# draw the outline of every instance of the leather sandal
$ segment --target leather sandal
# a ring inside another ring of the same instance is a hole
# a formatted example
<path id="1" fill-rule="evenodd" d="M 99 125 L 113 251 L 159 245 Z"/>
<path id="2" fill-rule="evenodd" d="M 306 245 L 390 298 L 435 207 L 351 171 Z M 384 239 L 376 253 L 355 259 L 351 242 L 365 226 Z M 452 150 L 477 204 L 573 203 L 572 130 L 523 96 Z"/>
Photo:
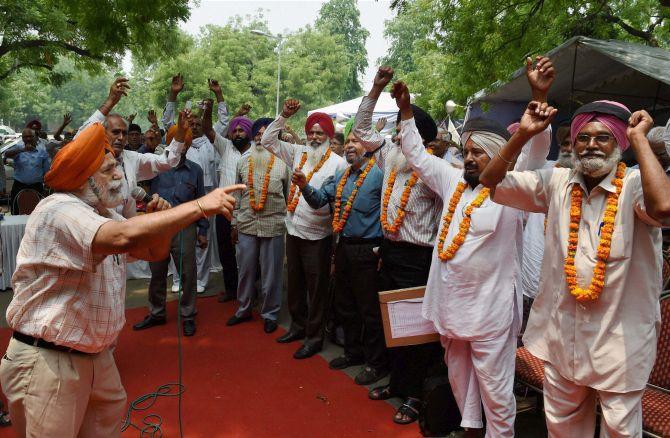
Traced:
<path id="1" fill-rule="evenodd" d="M 407 398 L 403 404 L 399 408 L 394 416 L 393 421 L 398 424 L 405 425 L 414 422 L 418 419 L 420 411 L 422 407 L 422 401 L 418 399 L 412 398 Z M 399 419 L 397 414 L 401 414 L 402 417 Z M 404 419 L 407 417 L 407 420 Z"/>
<path id="2" fill-rule="evenodd" d="M 369 399 L 374 400 L 386 400 L 392 398 L 393 396 L 390 385 L 382 385 L 384 386 L 379 386 L 369 391 L 368 395 Z"/>

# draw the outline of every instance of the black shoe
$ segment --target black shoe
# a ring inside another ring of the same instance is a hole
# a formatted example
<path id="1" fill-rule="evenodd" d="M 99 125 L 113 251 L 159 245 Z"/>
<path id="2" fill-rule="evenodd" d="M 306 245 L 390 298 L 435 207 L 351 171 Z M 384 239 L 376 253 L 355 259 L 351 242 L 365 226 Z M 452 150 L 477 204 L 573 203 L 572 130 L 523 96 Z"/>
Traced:
<path id="1" fill-rule="evenodd" d="M 389 370 L 384 368 L 385 369 L 377 369 L 367 366 L 356 376 L 354 380 L 356 384 L 361 385 L 367 385 L 371 384 L 380 380 L 389 374 Z"/>
<path id="2" fill-rule="evenodd" d="M 233 315 L 227 322 L 226 325 L 228 326 L 232 326 L 245 322 L 249 321 L 253 318 L 252 317 L 251 315 L 242 317 L 238 317 L 237 315 Z"/>
<path id="3" fill-rule="evenodd" d="M 338 357 L 329 362 L 329 369 L 340 370 L 350 367 L 363 364 L 364 362 L 362 359 L 352 358 L 348 356 L 345 355 Z"/>
<path id="4" fill-rule="evenodd" d="M 294 359 L 304 359 L 309 358 L 321 351 L 321 346 L 305 344 L 296 351 L 293 355 Z"/>
<path id="5" fill-rule="evenodd" d="M 156 318 L 151 315 L 147 315 L 142 321 L 133 325 L 133 330 L 141 330 L 150 328 L 155 326 L 162 325 L 166 324 L 166 318 Z"/>
<path id="6" fill-rule="evenodd" d="M 265 319 L 264 322 L 264 332 L 268 334 L 273 333 L 277 328 L 278 327 L 276 321 L 271 320 L 269 319 Z"/>
<path id="7" fill-rule="evenodd" d="M 196 326 L 194 321 L 192 320 L 188 320 L 183 322 L 183 332 L 184 336 L 188 337 L 194 335 L 196 331 Z"/>
<path id="8" fill-rule="evenodd" d="M 288 343 L 304 339 L 305 337 L 305 333 L 301 331 L 299 332 L 295 331 L 290 331 L 275 340 L 279 343 Z"/>

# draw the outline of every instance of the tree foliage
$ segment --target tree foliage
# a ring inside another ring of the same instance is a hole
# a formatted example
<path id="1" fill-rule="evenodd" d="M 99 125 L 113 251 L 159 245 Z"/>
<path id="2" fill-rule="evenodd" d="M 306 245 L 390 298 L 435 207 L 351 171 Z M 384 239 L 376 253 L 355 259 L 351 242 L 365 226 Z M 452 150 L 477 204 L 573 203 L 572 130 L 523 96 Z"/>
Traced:
<path id="1" fill-rule="evenodd" d="M 359 75 L 363 74 L 368 65 L 367 58 L 366 41 L 370 33 L 360 25 L 360 14 L 356 0 L 330 0 L 322 5 L 316 24 L 316 29 L 333 35 L 338 39 L 338 43 L 344 46 L 346 50 L 346 56 L 337 62 L 349 65 L 349 76 L 347 86 L 343 91 L 342 99 L 350 99 L 360 96 L 362 92 L 359 80 Z M 330 68 L 331 64 L 324 64 L 324 68 Z"/>
<path id="2" fill-rule="evenodd" d="M 394 2 L 398 15 L 386 25 L 387 36 L 392 42 L 392 47 L 384 60 L 399 68 L 407 77 L 412 91 L 425 90 L 419 100 L 435 111 L 441 98 L 440 111 L 445 99 L 450 98 L 462 104 L 475 92 L 499 80 L 504 79 L 521 66 L 526 56 L 544 53 L 574 36 L 581 35 L 602 39 L 616 39 L 657 46 L 666 47 L 670 44 L 669 9 L 658 0 L 507 0 L 496 2 L 477 0 L 402 0 Z"/>
<path id="3" fill-rule="evenodd" d="M 39 0 L 0 0 L 0 27 L 3 37 L 0 46 L 0 80 L 4 80 L 23 69 L 38 69 L 50 71 L 50 80 L 61 81 L 67 77 L 62 75 L 65 70 L 55 68 L 60 58 L 68 57 L 74 60 L 77 66 L 86 68 L 90 71 L 100 71 L 101 65 L 114 66 L 127 50 L 140 57 L 147 59 L 157 59 L 171 51 L 179 22 L 189 17 L 188 0 L 153 0 L 149 2 L 130 0 Z"/>

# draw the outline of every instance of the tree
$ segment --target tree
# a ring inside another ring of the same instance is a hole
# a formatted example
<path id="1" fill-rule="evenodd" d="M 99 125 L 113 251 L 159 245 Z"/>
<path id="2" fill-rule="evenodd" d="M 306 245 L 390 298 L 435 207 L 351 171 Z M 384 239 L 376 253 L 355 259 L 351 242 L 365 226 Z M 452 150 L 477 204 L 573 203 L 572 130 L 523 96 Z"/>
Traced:
<path id="1" fill-rule="evenodd" d="M 423 72 L 427 77 L 415 74 L 416 85 L 409 84 L 413 92 L 418 89 L 430 90 L 433 84 L 446 91 L 445 96 L 463 104 L 475 92 L 499 80 L 503 80 L 523 65 L 526 56 L 544 53 L 577 34 L 602 39 L 616 39 L 664 47 L 670 44 L 669 9 L 660 0 L 507 0 L 499 2 L 487 2 L 479 0 L 399 0 L 394 3 L 398 15 L 385 26 L 394 46 L 387 56 L 387 60 L 394 61 L 411 72 L 418 72 L 417 60 L 439 62 Z M 409 28 L 418 28 L 417 33 L 405 38 Z M 408 64 L 402 64 L 401 59 L 409 54 L 412 61 Z M 427 22 L 434 28 L 428 30 L 421 25 Z M 435 82 L 435 69 L 442 78 Z M 413 41 L 411 48 L 404 40 Z M 430 93 L 434 97 L 440 93 Z"/>
<path id="2" fill-rule="evenodd" d="M 359 75 L 364 73 L 368 65 L 367 60 L 366 41 L 370 33 L 360 25 L 360 14 L 356 0 L 330 0 L 322 5 L 316 24 L 316 30 L 324 31 L 336 37 L 339 44 L 343 45 L 346 49 L 347 55 L 338 62 L 347 64 L 349 68 L 349 77 L 347 86 L 342 97 L 344 99 L 350 99 L 360 96 L 362 92 L 359 80 Z M 327 69 L 332 67 L 328 64 L 323 64 Z"/>
<path id="3" fill-rule="evenodd" d="M 23 69 L 36 69 L 49 71 L 51 80 L 60 81 L 65 79 L 55 67 L 61 57 L 69 57 L 75 61 L 75 65 L 92 71 L 100 71 L 101 65 L 114 66 L 128 49 L 138 57 L 154 60 L 172 51 L 178 23 L 187 19 L 189 15 L 188 0 L 154 0 L 150 2 L 122 0 L 100 0 L 93 2 L 85 0 L 0 0 L 0 27 L 4 35 L 0 46 L 0 80 L 4 80 Z"/>

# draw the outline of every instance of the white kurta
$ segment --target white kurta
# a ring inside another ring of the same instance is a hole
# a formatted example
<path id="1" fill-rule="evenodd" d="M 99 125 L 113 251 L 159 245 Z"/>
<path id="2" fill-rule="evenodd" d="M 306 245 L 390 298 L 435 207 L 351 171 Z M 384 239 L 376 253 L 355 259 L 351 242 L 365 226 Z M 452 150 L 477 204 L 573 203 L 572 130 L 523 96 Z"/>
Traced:
<path id="1" fill-rule="evenodd" d="M 522 236 L 522 214 L 519 210 L 499 205 L 488 199 L 481 206 L 473 211 L 470 229 L 464 242 L 453 259 L 445 263 L 438 258 L 437 244 L 434 251 L 423 303 L 423 316 L 434 323 L 436 329 L 442 336 L 464 340 L 489 340 L 505 335 L 515 320 L 520 322 L 520 288 L 515 288 L 519 271 Z M 444 160 L 430 155 L 426 152 L 414 120 L 401 121 L 402 149 L 412 167 L 426 184 L 442 198 L 444 204 L 441 217 L 447 212 L 451 197 L 462 178 L 463 171 L 455 168 Z M 481 184 L 473 189 L 468 185 L 457 206 L 445 243 L 445 248 L 457 233 L 466 207 L 475 199 L 482 189 Z M 519 168 L 542 166 L 548 150 L 548 142 L 532 143 L 527 153 L 516 162 Z M 440 218 L 439 236 L 443 225 Z"/>
<path id="2" fill-rule="evenodd" d="M 320 240 L 332 235 L 332 215 L 330 206 L 326 205 L 319 209 L 313 209 L 301 196 L 294 212 L 288 212 L 286 222 L 288 234 L 306 240 Z M 272 153 L 282 160 L 292 170 L 297 168 L 301 159 L 302 153 L 312 150 L 311 146 L 292 144 L 278 140 L 278 132 L 284 128 L 286 121 L 281 115 L 267 127 L 262 139 L 261 144 Z M 346 167 L 346 160 L 332 152 L 320 170 L 313 175 L 309 184 L 316 189 L 320 188 L 323 183 L 330 177 L 334 177 L 337 172 L 343 171 Z M 306 162 L 301 170 L 307 175 L 312 169 L 310 163 Z"/>

